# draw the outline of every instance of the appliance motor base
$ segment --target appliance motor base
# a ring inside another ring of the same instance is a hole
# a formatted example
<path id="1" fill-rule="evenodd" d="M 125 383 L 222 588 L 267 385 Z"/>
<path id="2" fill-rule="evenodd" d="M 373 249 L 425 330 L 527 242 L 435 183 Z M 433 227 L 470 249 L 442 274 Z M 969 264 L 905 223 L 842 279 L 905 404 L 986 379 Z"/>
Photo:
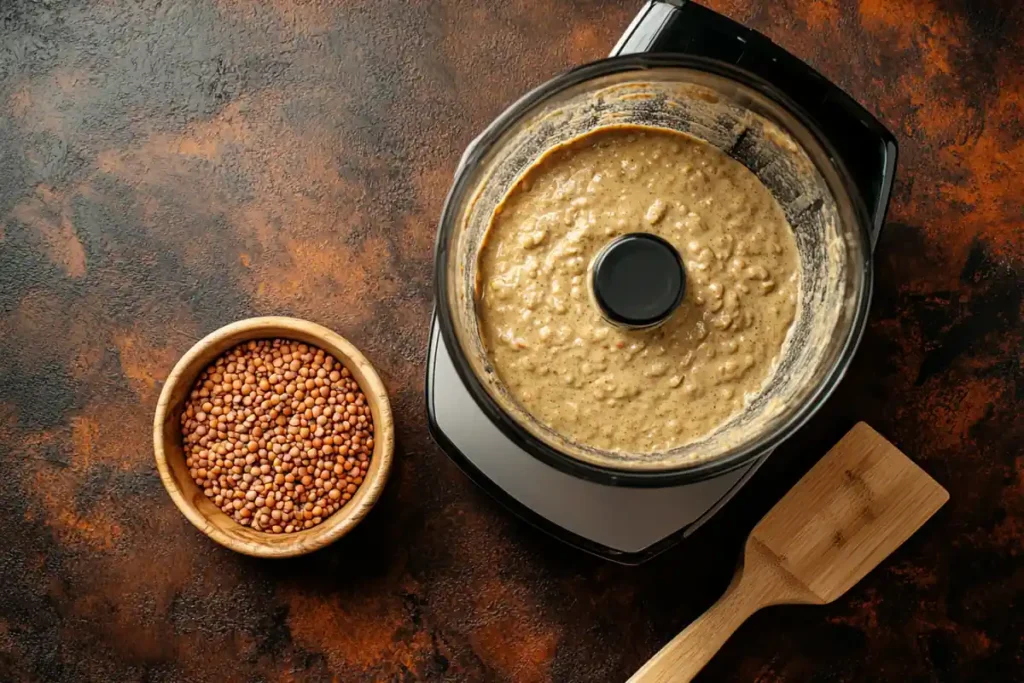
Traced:
<path id="1" fill-rule="evenodd" d="M 634 564 L 647 560 L 691 534 L 725 504 L 757 470 L 767 454 L 745 467 L 702 482 L 665 488 L 634 488 L 605 485 L 573 477 L 544 463 L 524 451 L 503 434 L 479 408 L 459 378 L 435 321 L 432 327 L 428 365 L 427 392 L 428 416 L 432 436 L 468 476 L 514 513 L 550 535 L 593 554 L 625 564 Z"/>
<path id="2" fill-rule="evenodd" d="M 427 372 L 427 405 L 431 435 L 470 477 L 516 514 L 552 535 L 582 549 L 619 562 L 634 564 L 650 558 L 692 533 L 723 506 L 749 480 L 770 453 L 765 453 L 746 467 L 698 483 L 664 488 L 633 488 L 609 486 L 578 479 L 546 465 L 514 444 L 482 412 L 458 377 L 435 320 L 432 327 Z M 744 68 L 784 91 L 814 119 L 851 174 L 872 220 L 872 245 L 876 242 L 887 211 L 898 149 L 893 135 L 847 94 L 788 52 L 758 33 L 689 0 L 651 0 L 643 6 L 613 49 L 611 55 L 647 52 L 675 52 L 709 57 Z"/>

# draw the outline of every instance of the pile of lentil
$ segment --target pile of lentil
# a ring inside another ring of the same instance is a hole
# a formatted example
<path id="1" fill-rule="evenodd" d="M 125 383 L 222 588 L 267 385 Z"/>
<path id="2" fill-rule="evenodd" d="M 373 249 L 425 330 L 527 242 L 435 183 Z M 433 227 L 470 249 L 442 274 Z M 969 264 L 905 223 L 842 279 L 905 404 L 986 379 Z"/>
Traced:
<path id="1" fill-rule="evenodd" d="M 181 417 L 184 450 L 190 475 L 208 498 L 240 524 L 267 533 L 287 533 L 315 527 L 347 503 L 360 487 L 369 467 L 374 444 L 374 425 L 366 398 L 350 372 L 336 358 L 316 347 L 283 338 L 245 342 L 224 353 L 205 369 L 196 382 Z"/>

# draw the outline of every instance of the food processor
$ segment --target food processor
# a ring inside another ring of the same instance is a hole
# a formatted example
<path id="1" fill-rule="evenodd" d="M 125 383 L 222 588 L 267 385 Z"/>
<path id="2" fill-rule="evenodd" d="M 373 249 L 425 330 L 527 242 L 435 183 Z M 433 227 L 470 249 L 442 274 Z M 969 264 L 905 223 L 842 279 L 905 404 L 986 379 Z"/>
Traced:
<path id="1" fill-rule="evenodd" d="M 871 254 L 887 209 L 896 160 L 896 141 L 889 131 L 844 92 L 765 37 L 699 5 L 681 0 L 653 0 L 643 7 L 607 59 L 579 67 L 533 90 L 504 111 L 465 151 L 441 218 L 435 258 L 435 311 L 429 346 L 426 388 L 430 434 L 461 469 L 502 504 L 536 527 L 583 550 L 622 563 L 641 563 L 693 533 L 739 490 L 778 445 L 802 426 L 834 390 L 852 359 L 866 322 L 872 283 Z M 749 399 L 745 409 L 703 438 L 663 453 L 631 454 L 574 443 L 532 417 L 513 400 L 489 364 L 478 332 L 475 305 L 476 254 L 495 208 L 519 176 L 547 150 L 598 127 L 623 123 L 663 127 L 686 133 L 715 146 L 751 170 L 777 200 L 794 230 L 802 271 L 797 316 L 771 377 L 758 395 Z"/>

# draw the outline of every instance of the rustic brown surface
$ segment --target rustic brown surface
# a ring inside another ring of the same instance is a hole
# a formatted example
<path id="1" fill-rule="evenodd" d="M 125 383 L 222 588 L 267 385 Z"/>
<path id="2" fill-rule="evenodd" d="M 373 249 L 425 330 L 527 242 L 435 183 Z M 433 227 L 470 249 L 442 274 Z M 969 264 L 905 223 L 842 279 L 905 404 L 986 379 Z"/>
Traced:
<path id="1" fill-rule="evenodd" d="M 836 397 L 797 439 L 774 455 L 755 483 L 694 539 L 639 569 L 614 566 L 549 541 L 499 508 L 457 471 L 427 436 L 422 393 L 435 221 L 461 148 L 517 94 L 571 65 L 603 56 L 641 3 L 634 1 L 213 0 L 5 0 L 0 6 L 0 515 L 6 528 L 0 563 L 0 681 L 621 681 L 721 593 L 749 527 L 857 419 L 866 419 L 948 488 L 952 501 L 884 566 L 832 606 L 765 610 L 741 628 L 703 675 L 706 681 L 1024 681 L 1024 479 L 1021 368 L 1024 205 L 1024 23 L 1012 0 L 714 1 L 711 6 L 767 34 L 853 93 L 895 131 L 902 145 L 898 184 L 879 250 L 875 305 L 860 355 Z M 149 429 L 162 378 L 194 340 L 228 321 L 257 314 L 291 314 L 323 323 L 354 341 L 376 364 L 393 396 L 399 444 L 394 475 L 379 505 L 353 534 L 320 554 L 278 563 L 245 558 L 218 547 L 192 528 L 169 501 L 154 468 Z"/>

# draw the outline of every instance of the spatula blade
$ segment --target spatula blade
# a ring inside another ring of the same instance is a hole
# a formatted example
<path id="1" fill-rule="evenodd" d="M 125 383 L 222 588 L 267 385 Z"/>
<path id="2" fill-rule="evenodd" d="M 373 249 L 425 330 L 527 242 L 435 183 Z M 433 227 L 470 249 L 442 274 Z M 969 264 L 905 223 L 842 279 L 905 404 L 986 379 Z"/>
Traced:
<path id="1" fill-rule="evenodd" d="M 865 423 L 859 423 L 815 465 L 756 526 L 750 537 L 768 549 L 784 571 L 823 602 L 830 602 L 838 598 L 903 543 L 949 499 L 948 492 L 892 444 Z"/>

